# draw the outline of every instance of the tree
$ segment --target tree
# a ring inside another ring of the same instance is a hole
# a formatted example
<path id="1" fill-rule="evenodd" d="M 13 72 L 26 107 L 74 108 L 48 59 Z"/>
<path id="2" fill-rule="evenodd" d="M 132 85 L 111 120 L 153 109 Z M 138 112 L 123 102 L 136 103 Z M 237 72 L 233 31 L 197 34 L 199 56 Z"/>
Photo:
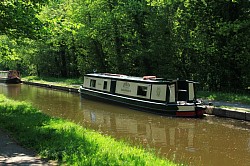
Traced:
<path id="1" fill-rule="evenodd" d="M 249 30 L 250 20 L 249 15 L 250 1 L 242 0 L 202 0 L 198 1 L 182 0 L 83 0 L 47 0 L 48 4 L 42 7 L 47 1 L 31 1 L 12 0 L 0 2 L 0 9 L 4 9 L 0 16 L 4 23 L 0 25 L 0 33 L 9 35 L 0 43 L 2 61 L 1 66 L 14 66 L 18 64 L 29 67 L 24 70 L 28 73 L 35 73 L 43 75 L 63 77 L 70 76 L 77 76 L 94 71 L 101 72 L 109 72 L 140 76 L 145 75 L 155 75 L 166 78 L 172 78 L 193 79 L 199 81 L 204 89 L 213 90 L 241 90 L 249 86 L 250 73 L 248 67 L 250 60 Z M 30 37 L 22 42 L 16 38 L 13 42 L 11 37 Z M 13 60 L 13 54 L 17 59 Z M 16 15 L 12 13 L 21 13 Z"/>
<path id="2" fill-rule="evenodd" d="M 0 68 L 3 70 L 8 70 L 10 68 L 17 68 L 19 67 L 21 58 L 20 57 L 17 52 L 17 42 L 14 40 L 9 39 L 6 35 L 2 35 L 1 37 L 0 35 Z"/>
<path id="3" fill-rule="evenodd" d="M 17 37 L 17 38 L 21 36 L 33 38 L 36 36 L 36 32 L 41 28 L 41 25 L 39 19 L 37 19 L 36 15 L 40 10 L 42 5 L 44 5 L 49 0 L 29 0 L 25 1 L 21 0 L 2 0 L 0 3 L 0 12 L 1 10 L 0 17 L 1 22 L 0 25 L 0 35 L 7 35 Z"/>

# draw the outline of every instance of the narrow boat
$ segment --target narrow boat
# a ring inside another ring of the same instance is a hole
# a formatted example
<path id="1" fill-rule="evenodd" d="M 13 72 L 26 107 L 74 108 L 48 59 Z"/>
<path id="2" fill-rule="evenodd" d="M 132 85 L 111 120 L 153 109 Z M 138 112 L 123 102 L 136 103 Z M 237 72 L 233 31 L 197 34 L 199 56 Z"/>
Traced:
<path id="1" fill-rule="evenodd" d="M 21 83 L 20 72 L 16 70 L 10 70 L 8 71 L 0 71 L 0 82 L 14 84 Z"/>
<path id="2" fill-rule="evenodd" d="M 83 98 L 87 98 L 103 100 L 110 102 L 114 102 L 122 104 L 135 109 L 174 116 L 181 117 L 202 117 L 205 109 L 203 105 L 196 100 L 196 94 L 195 87 L 197 82 L 186 80 L 167 80 L 153 76 L 136 77 L 118 74 L 104 73 L 94 73 L 90 74 L 84 74 L 84 81 L 79 90 Z"/>

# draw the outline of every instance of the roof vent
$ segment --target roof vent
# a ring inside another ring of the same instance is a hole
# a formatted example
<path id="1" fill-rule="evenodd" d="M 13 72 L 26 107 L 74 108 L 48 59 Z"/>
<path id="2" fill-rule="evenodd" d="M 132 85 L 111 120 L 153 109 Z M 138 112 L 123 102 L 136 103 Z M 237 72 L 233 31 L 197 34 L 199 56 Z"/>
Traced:
<path id="1" fill-rule="evenodd" d="M 156 80 L 156 76 L 143 76 L 143 80 Z"/>

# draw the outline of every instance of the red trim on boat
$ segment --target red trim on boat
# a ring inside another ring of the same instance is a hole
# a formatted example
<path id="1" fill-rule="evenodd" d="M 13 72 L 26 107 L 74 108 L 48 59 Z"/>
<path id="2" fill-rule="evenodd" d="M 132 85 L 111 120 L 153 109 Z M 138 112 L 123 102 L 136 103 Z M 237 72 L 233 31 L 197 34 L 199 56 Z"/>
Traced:
<path id="1" fill-rule="evenodd" d="M 202 116 L 204 114 L 204 110 L 202 108 L 201 110 L 197 110 L 196 113 L 197 116 Z"/>
<path id="2" fill-rule="evenodd" d="M 196 116 L 196 112 L 194 111 L 177 111 L 176 114 L 176 116 L 185 117 L 192 117 Z"/>

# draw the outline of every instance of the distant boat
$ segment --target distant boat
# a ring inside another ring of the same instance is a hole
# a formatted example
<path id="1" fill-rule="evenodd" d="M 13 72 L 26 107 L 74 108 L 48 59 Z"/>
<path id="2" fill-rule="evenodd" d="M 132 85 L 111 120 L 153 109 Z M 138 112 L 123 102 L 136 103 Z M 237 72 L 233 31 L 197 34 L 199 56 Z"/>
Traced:
<path id="1" fill-rule="evenodd" d="M 201 103 L 196 100 L 196 95 L 195 86 L 197 82 L 186 80 L 166 80 L 152 76 L 136 77 L 124 75 L 107 73 L 95 73 L 91 74 L 86 74 L 84 77 L 84 83 L 80 87 L 79 91 L 83 98 L 89 98 L 102 100 L 110 102 L 114 102 L 122 104 L 126 106 L 144 111 L 148 111 L 163 114 L 175 116 L 180 117 L 202 117 L 204 112 L 205 108 Z"/>
<path id="2" fill-rule="evenodd" d="M 21 83 L 20 72 L 16 70 L 10 70 L 8 71 L 0 71 L 0 82 L 14 84 Z"/>

